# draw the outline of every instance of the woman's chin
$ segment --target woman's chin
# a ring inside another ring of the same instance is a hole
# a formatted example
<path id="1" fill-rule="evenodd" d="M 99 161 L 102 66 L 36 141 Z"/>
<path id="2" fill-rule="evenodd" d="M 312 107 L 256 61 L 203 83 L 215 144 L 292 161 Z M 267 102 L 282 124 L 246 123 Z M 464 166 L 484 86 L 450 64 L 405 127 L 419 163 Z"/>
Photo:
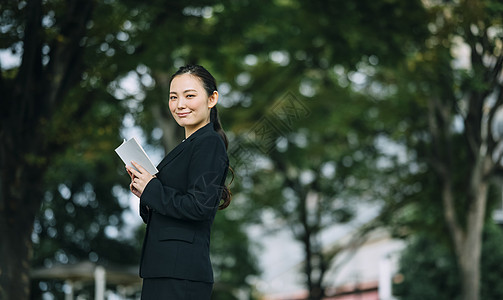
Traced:
<path id="1" fill-rule="evenodd" d="M 186 122 L 187 124 L 186 120 L 177 117 L 176 119 L 175 117 L 175 120 L 178 124 L 179 126 L 184 127 L 187 125 Z"/>

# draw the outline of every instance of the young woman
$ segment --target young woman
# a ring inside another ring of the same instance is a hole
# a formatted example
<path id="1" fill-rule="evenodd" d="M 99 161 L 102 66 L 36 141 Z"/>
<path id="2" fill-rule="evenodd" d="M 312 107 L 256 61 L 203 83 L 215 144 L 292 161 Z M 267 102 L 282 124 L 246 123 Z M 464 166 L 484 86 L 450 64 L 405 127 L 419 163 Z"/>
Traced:
<path id="1" fill-rule="evenodd" d="M 185 129 L 185 139 L 166 156 L 157 167 L 159 172 L 153 176 L 133 161 L 133 165 L 139 170 L 126 167 L 131 177 L 130 191 L 140 198 L 140 215 L 147 226 L 140 263 L 140 275 L 143 279 L 142 299 L 199 300 L 210 299 L 213 283 L 213 273 L 209 256 L 210 230 L 217 210 L 229 206 L 231 193 L 224 184 L 229 166 L 227 152 L 228 142 L 219 120 L 216 106 L 219 96 L 213 76 L 203 67 L 196 65 L 190 65 L 181 68 L 172 76 L 170 84 L 169 109 L 177 123 Z"/>

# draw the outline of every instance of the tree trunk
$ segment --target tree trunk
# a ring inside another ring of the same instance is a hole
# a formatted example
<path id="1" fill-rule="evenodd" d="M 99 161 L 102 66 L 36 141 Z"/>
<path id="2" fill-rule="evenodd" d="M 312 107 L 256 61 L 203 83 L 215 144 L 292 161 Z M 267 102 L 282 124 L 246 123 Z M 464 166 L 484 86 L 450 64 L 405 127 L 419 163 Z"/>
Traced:
<path id="1" fill-rule="evenodd" d="M 466 231 L 466 239 L 464 247 L 458 247 L 458 263 L 460 267 L 463 294 L 462 299 L 465 300 L 479 300 L 480 284 L 480 262 L 482 243 L 482 234 L 486 208 L 488 184 L 485 182 L 480 182 L 475 197 L 475 201 L 472 208 L 469 213 Z"/>
<path id="2" fill-rule="evenodd" d="M 452 191 L 444 186 L 444 192 L 443 196 L 444 206 L 444 214 L 453 242 L 455 250 L 457 264 L 459 268 L 462 287 L 462 300 L 479 300 L 480 278 L 480 259 L 482 243 L 482 232 L 485 212 L 487 188 L 487 183 L 482 183 L 478 191 L 479 195 L 474 202 L 467 218 L 466 229 L 464 229 L 458 223 L 453 221 L 455 214 L 453 202 Z"/>
<path id="3" fill-rule="evenodd" d="M 30 292 L 30 262 L 32 255 L 32 243 L 31 236 L 35 215 L 40 206 L 42 195 L 40 188 L 42 170 L 37 166 L 23 167 L 23 163 L 13 159 L 15 155 L 5 152 L 5 147 L 1 147 L 1 172 L 0 183 L 2 187 L 0 197 L 0 258 L 0 299 L 28 299 Z"/>
<path id="4" fill-rule="evenodd" d="M 66 3 L 65 12 L 59 21 L 60 27 L 53 29 L 59 34 L 57 39 L 47 40 L 42 26 L 43 4 L 41 0 L 27 1 L 24 31 L 22 62 L 16 77 L 1 82 L 0 93 L 6 99 L 0 125 L 0 200 L 0 299 L 11 299 L 22 300 L 30 298 L 30 261 L 32 253 L 31 235 L 35 216 L 39 210 L 43 194 L 43 179 L 46 168 L 52 156 L 56 154 L 57 150 L 61 151 L 69 145 L 52 144 L 46 126 L 71 87 L 77 83 L 81 74 L 76 68 L 81 67 L 82 48 L 79 44 L 85 33 L 87 22 L 90 18 L 94 1 L 80 0 Z M 47 66 L 43 66 L 41 49 L 44 43 L 51 44 L 50 59 Z"/>
<path id="5" fill-rule="evenodd" d="M 462 300 L 478 300 L 480 291 L 480 262 L 482 243 L 482 235 L 486 209 L 488 185 L 487 179 L 485 178 L 492 165 L 491 159 L 486 157 L 480 159 L 474 166 L 470 188 L 470 192 L 468 196 L 471 201 L 466 217 L 466 223 L 463 227 L 457 222 L 453 196 L 451 187 L 448 180 L 444 182 L 444 187 L 443 196 L 445 219 L 452 236 L 456 254 L 456 258 L 460 273 L 460 278 L 462 286 Z"/>
<path id="6" fill-rule="evenodd" d="M 314 194 L 303 192 L 297 183 L 296 186 L 297 193 L 302 200 L 299 206 L 299 215 L 303 230 L 303 234 L 300 240 L 303 244 L 305 253 L 305 264 L 304 268 L 306 276 L 306 285 L 309 293 L 308 296 L 308 300 L 322 300 L 325 295 L 325 290 L 322 283 L 323 278 L 325 274 L 325 264 L 321 246 L 317 244 L 316 237 L 320 234 L 318 230 L 320 221 L 319 218 L 310 218 L 310 214 L 315 214 L 314 210 L 318 209 L 318 207 L 310 209 L 308 206 L 309 197 L 313 197 Z"/>
<path id="7" fill-rule="evenodd" d="M 467 242 L 467 247 L 462 252 L 458 258 L 458 264 L 460 267 L 460 272 L 462 288 L 462 300 L 479 300 L 480 280 L 480 242 L 477 243 L 470 246 Z"/>
<path id="8" fill-rule="evenodd" d="M 25 214 L 7 215 L 4 210 L 0 216 L 0 222 L 1 226 L 0 233 L 0 254 L 3 259 L 0 262 L 0 299 L 28 299 L 30 292 L 30 279 L 29 275 L 30 269 L 30 262 L 32 250 L 31 233 L 32 228 L 25 224 L 33 224 L 33 220 Z"/>

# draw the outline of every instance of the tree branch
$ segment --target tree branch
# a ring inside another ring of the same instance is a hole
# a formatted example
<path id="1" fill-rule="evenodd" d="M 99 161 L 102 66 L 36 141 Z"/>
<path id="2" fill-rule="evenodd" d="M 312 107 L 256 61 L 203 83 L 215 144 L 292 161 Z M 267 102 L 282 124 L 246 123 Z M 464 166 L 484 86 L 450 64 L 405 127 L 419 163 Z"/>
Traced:
<path id="1" fill-rule="evenodd" d="M 500 89 L 496 89 L 497 93 L 496 101 L 492 107 L 490 107 L 490 109 L 488 113 L 488 138 L 487 136 L 488 142 L 487 140 L 488 152 L 491 156 L 492 155 L 496 148 L 498 143 L 494 138 L 494 134 L 492 125 L 496 114 L 503 105 L 503 94 L 502 87 L 498 88 Z"/>
<path id="2" fill-rule="evenodd" d="M 37 99 L 40 95 L 39 89 L 42 65 L 41 58 L 42 32 L 42 5 L 41 0 L 27 1 L 26 12 L 26 23 L 24 33 L 22 62 L 15 80 L 13 92 L 13 96 L 10 115 L 11 119 L 9 123 L 11 129 L 14 130 L 13 137 L 22 138 L 24 132 L 31 129 L 40 111 L 32 99 Z"/>
<path id="3" fill-rule="evenodd" d="M 47 91 L 46 104 L 50 109 L 54 109 L 62 100 L 67 92 L 75 82 L 79 80 L 82 54 L 83 49 L 79 44 L 85 33 L 87 22 L 91 19 L 94 1 L 82 0 L 67 2 L 65 18 L 60 26 L 61 31 L 52 42 L 51 46 L 50 59 L 47 70 L 46 93 Z"/>
<path id="4" fill-rule="evenodd" d="M 496 62 L 491 72 L 492 72 L 492 79 L 493 83 L 499 84 L 498 80 L 501 75 L 503 67 L 503 54 L 498 57 Z"/>
<path id="5" fill-rule="evenodd" d="M 428 100 L 428 125 L 433 141 L 433 154 L 431 158 L 433 168 L 442 176 L 446 176 L 448 174 L 450 166 L 450 157 L 449 153 L 450 149 L 448 142 L 445 138 L 446 127 L 448 123 L 449 116 L 447 109 L 443 108 L 437 99 L 432 98 Z"/>
<path id="6" fill-rule="evenodd" d="M 430 131 L 433 137 L 433 145 L 435 152 L 433 155 L 433 159 L 434 163 L 433 167 L 437 170 L 442 182 L 442 195 L 441 195 L 444 207 L 444 215 L 448 227 L 454 237 L 456 245 L 462 242 L 463 238 L 462 230 L 457 218 L 452 194 L 451 175 L 450 151 L 451 151 L 450 143 L 448 139 L 449 114 L 446 108 L 442 108 L 438 100 L 433 98 L 428 100 L 429 118 L 429 125 Z M 470 146 L 474 147 L 477 145 L 472 145 Z"/>

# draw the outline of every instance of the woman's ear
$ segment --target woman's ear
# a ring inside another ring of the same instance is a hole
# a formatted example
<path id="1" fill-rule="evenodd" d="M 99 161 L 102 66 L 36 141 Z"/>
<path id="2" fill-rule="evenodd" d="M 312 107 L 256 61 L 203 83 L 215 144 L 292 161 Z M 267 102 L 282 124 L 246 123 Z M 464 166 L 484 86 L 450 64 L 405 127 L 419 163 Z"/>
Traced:
<path id="1" fill-rule="evenodd" d="M 214 91 L 210 96 L 208 100 L 208 108 L 210 108 L 210 109 L 216 105 L 217 104 L 219 95 L 217 91 Z"/>

